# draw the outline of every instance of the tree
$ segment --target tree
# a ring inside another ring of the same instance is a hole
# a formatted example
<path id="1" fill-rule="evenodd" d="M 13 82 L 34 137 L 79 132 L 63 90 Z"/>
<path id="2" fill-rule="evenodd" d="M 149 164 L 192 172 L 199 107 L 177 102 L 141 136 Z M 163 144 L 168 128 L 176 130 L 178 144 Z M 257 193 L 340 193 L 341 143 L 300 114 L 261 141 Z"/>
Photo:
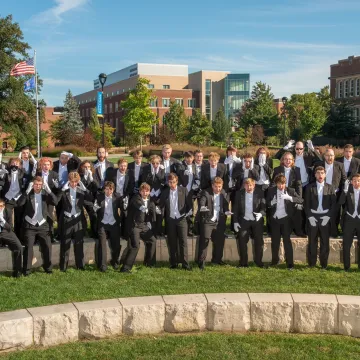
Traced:
<path id="1" fill-rule="evenodd" d="M 174 135 L 175 139 L 180 142 L 185 140 L 188 134 L 188 118 L 185 113 L 183 106 L 171 100 L 169 110 L 165 113 L 163 121 L 163 125 L 168 129 L 170 133 Z"/>
<path id="2" fill-rule="evenodd" d="M 3 18 L 0 17 L 0 113 L 0 125 L 5 133 L 11 133 L 16 140 L 17 148 L 26 145 L 34 146 L 36 143 L 36 108 L 34 98 L 34 91 L 25 94 L 23 88 L 24 82 L 34 75 L 28 75 L 21 77 L 17 77 L 9 76 L 11 68 L 17 63 L 24 60 L 29 59 L 28 51 L 30 50 L 29 44 L 23 41 L 24 39 L 23 34 L 18 23 L 14 23 L 11 14 Z M 38 89 L 41 90 L 42 82 L 38 75 Z M 40 98 L 39 104 L 45 104 Z"/>
<path id="3" fill-rule="evenodd" d="M 259 145 L 263 144 L 265 138 L 264 131 L 263 127 L 260 125 L 256 125 L 252 128 L 251 139 L 251 143 L 254 144 Z"/>
<path id="4" fill-rule="evenodd" d="M 264 129 L 267 136 L 272 136 L 277 134 L 279 127 L 279 118 L 274 103 L 274 97 L 269 86 L 261 82 L 257 82 L 254 86 L 250 98 L 246 101 L 238 115 L 238 122 L 240 127 L 248 128 L 250 126 L 261 125 Z"/>
<path id="5" fill-rule="evenodd" d="M 77 103 L 73 97 L 71 92 L 72 91 L 68 90 L 64 103 L 64 109 L 62 114 L 59 119 L 54 122 L 50 127 L 51 136 L 54 140 L 58 140 L 61 145 L 67 145 L 73 143 L 74 139 L 83 134 L 84 132 L 83 123 L 80 115 L 80 111 Z"/>
<path id="6" fill-rule="evenodd" d="M 97 115 L 96 107 L 91 110 L 91 116 L 89 124 L 89 127 L 90 133 L 99 144 L 102 143 L 102 125 L 100 125 Z M 114 134 L 115 128 L 111 127 L 108 123 L 104 123 L 104 133 L 105 147 L 108 148 L 112 147 L 112 142 L 114 138 Z M 88 140 L 90 141 L 90 139 L 88 136 Z"/>
<path id="7" fill-rule="evenodd" d="M 213 130 L 210 120 L 198 109 L 196 109 L 194 113 L 189 120 L 189 140 L 193 143 L 199 145 L 203 145 L 207 144 L 210 140 Z"/>
<path id="8" fill-rule="evenodd" d="M 126 132 L 139 141 L 142 149 L 143 138 L 151 133 L 153 124 L 154 126 L 158 121 L 156 114 L 149 108 L 150 101 L 156 99 L 152 94 L 152 90 L 146 86 L 151 82 L 147 79 L 143 78 L 139 78 L 135 88 L 128 93 L 127 99 L 121 102 L 121 107 L 125 110 L 125 114 L 122 119 L 125 125 Z"/>
<path id="9" fill-rule="evenodd" d="M 327 121 L 324 125 L 324 131 L 327 136 L 336 138 L 337 140 L 343 138 L 349 139 L 359 134 L 359 129 L 356 123 L 356 121 L 353 115 L 353 104 L 347 100 L 341 100 L 334 101 L 331 108 L 330 115 Z"/>
<path id="10" fill-rule="evenodd" d="M 221 106 L 215 115 L 215 118 L 212 124 L 213 132 L 213 139 L 216 141 L 227 143 L 232 132 L 232 129 L 231 124 L 229 119 L 226 119 L 224 112 L 222 107 Z"/>

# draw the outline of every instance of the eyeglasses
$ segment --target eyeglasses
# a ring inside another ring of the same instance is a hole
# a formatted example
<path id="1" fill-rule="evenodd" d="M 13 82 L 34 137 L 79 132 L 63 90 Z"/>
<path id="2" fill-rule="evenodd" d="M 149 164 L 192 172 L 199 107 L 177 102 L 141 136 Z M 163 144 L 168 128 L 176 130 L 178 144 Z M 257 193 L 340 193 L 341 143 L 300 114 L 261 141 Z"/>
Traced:
<path id="1" fill-rule="evenodd" d="M 303 150 L 305 148 L 296 148 L 296 150 Z"/>

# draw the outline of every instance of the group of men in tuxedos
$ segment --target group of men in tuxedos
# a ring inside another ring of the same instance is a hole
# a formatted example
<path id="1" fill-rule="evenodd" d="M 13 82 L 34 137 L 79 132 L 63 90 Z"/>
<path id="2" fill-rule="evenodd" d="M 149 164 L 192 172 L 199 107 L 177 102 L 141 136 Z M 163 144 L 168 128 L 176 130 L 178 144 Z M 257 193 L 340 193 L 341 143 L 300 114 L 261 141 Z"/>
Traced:
<path id="1" fill-rule="evenodd" d="M 320 266 L 327 269 L 330 236 L 337 236 L 339 223 L 343 231 L 344 270 L 350 269 L 350 251 L 355 235 L 359 235 L 360 225 L 359 195 L 360 191 L 360 161 L 354 157 L 353 145 L 344 146 L 344 156 L 336 161 L 333 149 L 329 148 L 322 155 L 315 149 L 311 141 L 307 141 L 307 153 L 304 142 L 291 141 L 274 156 L 280 160 L 280 166 L 273 168 L 273 162 L 267 147 L 260 147 L 254 155 L 246 153 L 240 158 L 235 147 L 229 146 L 226 150 L 226 158 L 221 163 L 219 154 L 211 152 L 206 161 L 201 150 L 183 152 L 183 162 L 172 157 L 172 148 L 168 143 L 162 147 L 161 155 L 151 155 L 147 164 L 140 150 L 134 151 L 131 164 L 125 158 L 118 159 L 116 168 L 108 159 L 105 147 L 97 148 L 97 161 L 82 160 L 68 152 L 62 152 L 56 162 L 46 156 L 36 161 L 28 147 L 22 148 L 18 158 L 11 158 L 6 164 L 0 160 L 0 241 L 13 252 L 13 276 L 31 275 L 34 243 L 39 243 L 42 254 L 44 272 L 52 273 L 51 251 L 53 242 L 60 242 L 60 271 L 67 271 L 71 244 L 73 243 L 76 269 L 85 270 L 83 243 L 87 227 L 86 212 L 90 223 L 90 233 L 96 240 L 96 263 L 100 271 L 106 271 L 108 266 L 107 247 L 109 242 L 111 251 L 110 266 L 123 272 L 131 272 L 142 240 L 145 245 L 144 265 L 154 267 L 156 262 L 156 240 L 166 234 L 171 269 L 191 270 L 186 239 L 194 234 L 199 236 L 196 262 L 201 270 L 205 269 L 209 241 L 213 243 L 211 263 L 224 266 L 223 253 L 226 239 L 227 219 L 231 219 L 229 228 L 235 233 L 239 257 L 239 267 L 248 267 L 248 241 L 253 238 L 254 263 L 263 268 L 263 238 L 265 219 L 268 233 L 271 237 L 272 265 L 278 265 L 280 243 L 283 238 L 286 263 L 289 270 L 294 268 L 293 250 L 290 236 L 292 232 L 301 237 L 308 237 L 308 266 L 315 266 L 317 259 L 317 247 L 320 238 Z M 128 241 L 121 258 L 120 238 Z M 58 227 L 54 231 L 55 213 Z"/>

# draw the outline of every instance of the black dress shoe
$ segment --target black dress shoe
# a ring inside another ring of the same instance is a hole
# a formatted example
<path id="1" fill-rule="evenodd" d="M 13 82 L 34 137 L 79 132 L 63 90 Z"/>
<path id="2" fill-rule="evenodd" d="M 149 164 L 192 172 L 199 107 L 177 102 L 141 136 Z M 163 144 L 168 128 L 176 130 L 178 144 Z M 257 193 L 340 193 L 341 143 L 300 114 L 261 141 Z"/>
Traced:
<path id="1" fill-rule="evenodd" d="M 182 269 L 188 271 L 192 271 L 192 268 L 188 265 L 182 265 Z"/>
<path id="2" fill-rule="evenodd" d="M 178 265 L 172 265 L 168 268 L 173 269 L 178 269 Z"/>
<path id="3" fill-rule="evenodd" d="M 23 272 L 23 276 L 25 276 L 26 277 L 31 275 L 31 274 L 30 270 L 29 272 Z"/>
<path id="4" fill-rule="evenodd" d="M 199 262 L 198 267 L 199 265 L 199 269 L 203 271 L 205 268 L 204 262 Z"/>
<path id="5" fill-rule="evenodd" d="M 293 266 L 289 266 L 287 269 L 290 271 L 293 271 L 294 269 L 294 267 Z"/>
<path id="6" fill-rule="evenodd" d="M 123 267 L 120 269 L 121 274 L 122 273 L 131 273 L 131 270 Z"/>
<path id="7" fill-rule="evenodd" d="M 53 271 L 51 270 L 45 270 L 45 273 L 49 274 L 53 274 Z"/>
<path id="8" fill-rule="evenodd" d="M 248 264 L 244 265 L 240 264 L 236 267 L 239 268 L 247 268 L 250 266 Z"/>
<path id="9" fill-rule="evenodd" d="M 81 267 L 77 268 L 77 270 L 84 271 L 85 271 L 85 267 Z"/>
<path id="10" fill-rule="evenodd" d="M 115 263 L 111 263 L 112 266 L 114 270 L 118 270 L 119 268 L 119 264 Z"/>
<path id="11" fill-rule="evenodd" d="M 22 272 L 17 271 L 13 271 L 12 276 L 12 277 L 16 278 L 20 278 L 22 274 L 20 273 Z"/>
<path id="12" fill-rule="evenodd" d="M 102 267 L 99 268 L 99 271 L 102 272 L 106 272 L 107 270 L 107 268 L 102 266 Z"/>

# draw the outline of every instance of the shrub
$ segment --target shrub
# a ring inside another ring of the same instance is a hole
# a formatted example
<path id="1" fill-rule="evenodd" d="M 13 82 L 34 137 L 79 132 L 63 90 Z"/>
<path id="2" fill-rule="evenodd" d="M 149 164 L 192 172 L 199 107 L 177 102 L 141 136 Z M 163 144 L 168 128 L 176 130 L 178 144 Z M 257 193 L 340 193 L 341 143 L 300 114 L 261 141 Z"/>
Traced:
<path id="1" fill-rule="evenodd" d="M 65 146 L 52 148 L 47 148 L 42 150 L 42 156 L 52 157 L 55 158 L 59 157 L 59 156 L 62 151 L 66 151 L 72 153 L 77 156 L 88 156 L 95 155 L 95 153 L 91 153 L 87 152 L 84 148 L 79 147 L 75 145 L 69 145 Z"/>

